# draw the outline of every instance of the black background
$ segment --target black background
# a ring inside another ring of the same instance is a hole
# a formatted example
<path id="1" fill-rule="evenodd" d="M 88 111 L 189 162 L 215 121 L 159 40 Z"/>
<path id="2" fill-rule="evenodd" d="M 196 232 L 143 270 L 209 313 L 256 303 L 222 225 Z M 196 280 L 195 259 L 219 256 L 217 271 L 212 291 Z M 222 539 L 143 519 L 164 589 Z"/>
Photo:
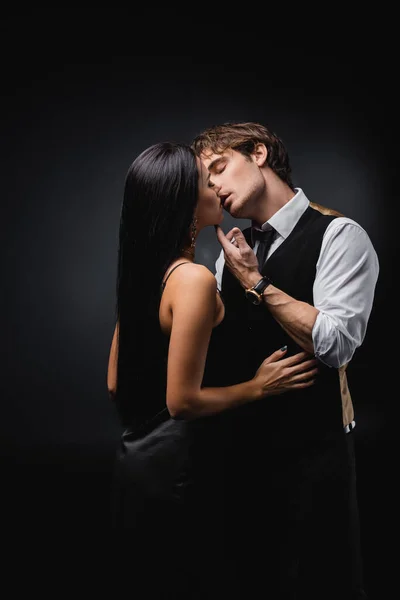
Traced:
<path id="1" fill-rule="evenodd" d="M 366 581 L 372 599 L 385 600 L 394 590 L 393 555 L 389 547 L 394 536 L 397 505 L 393 498 L 395 439 L 393 427 L 397 398 L 395 352 L 397 337 L 397 311 L 394 293 L 398 260 L 395 96 L 393 82 L 395 58 L 388 35 L 379 45 L 365 38 L 342 40 L 339 32 L 324 44 L 323 31 L 318 42 L 305 45 L 299 31 L 290 44 L 265 40 L 243 48 L 233 48 L 215 32 L 210 45 L 205 31 L 197 40 L 198 54 L 182 55 L 183 41 L 176 55 L 171 44 L 161 44 L 154 55 L 136 53 L 138 45 L 128 43 L 141 30 L 140 21 L 118 33 L 119 24 L 107 30 L 107 14 L 102 11 L 101 30 L 89 12 L 83 22 L 66 18 L 66 13 L 45 15 L 26 9 L 23 16 L 11 13 L 2 23 L 2 268 L 1 316 L 3 401 L 1 407 L 3 532 L 9 573 L 15 592 L 25 586 L 41 592 L 64 586 L 89 572 L 88 585 L 105 582 L 108 560 L 119 551 L 108 543 L 109 493 L 112 462 L 120 428 L 106 391 L 106 370 L 114 318 L 117 235 L 124 180 L 129 164 L 143 148 L 160 140 L 189 141 L 206 126 L 229 120 L 257 120 L 271 127 L 283 139 L 291 156 L 294 184 L 302 188 L 310 200 L 341 211 L 366 228 L 377 251 L 381 269 L 367 336 L 347 372 L 355 406 L 359 496 Z M 212 227 L 199 235 L 196 259 L 213 269 L 219 248 Z M 148 47 L 160 37 L 146 25 Z M 234 223 L 227 214 L 222 225 L 226 232 Z"/>

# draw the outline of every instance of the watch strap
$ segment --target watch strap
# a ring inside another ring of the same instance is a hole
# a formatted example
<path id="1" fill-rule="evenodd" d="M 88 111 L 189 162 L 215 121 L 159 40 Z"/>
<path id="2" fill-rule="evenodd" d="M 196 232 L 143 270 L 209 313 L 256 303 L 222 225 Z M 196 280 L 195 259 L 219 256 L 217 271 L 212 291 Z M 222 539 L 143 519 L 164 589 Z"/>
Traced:
<path id="1" fill-rule="evenodd" d="M 262 294 L 263 292 L 268 286 L 271 282 L 269 278 L 265 276 L 264 276 L 250 289 L 252 289 L 258 293 L 258 294 Z"/>

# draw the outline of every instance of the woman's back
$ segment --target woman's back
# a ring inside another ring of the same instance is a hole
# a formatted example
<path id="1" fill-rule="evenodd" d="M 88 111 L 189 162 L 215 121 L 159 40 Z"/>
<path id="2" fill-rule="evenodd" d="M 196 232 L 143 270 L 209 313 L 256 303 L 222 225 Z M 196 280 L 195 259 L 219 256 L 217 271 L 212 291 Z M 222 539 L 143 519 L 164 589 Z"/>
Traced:
<path id="1" fill-rule="evenodd" d="M 210 276 L 211 274 L 207 268 L 185 260 L 178 260 L 173 262 L 167 270 L 162 282 L 160 292 L 159 321 L 160 329 L 164 335 L 164 358 L 166 363 L 168 356 L 169 338 L 171 331 L 173 318 L 172 307 L 178 296 L 180 295 L 181 285 L 184 279 L 187 279 L 188 272 L 195 276 L 196 286 L 201 285 L 203 281 L 210 284 Z M 118 344 L 119 324 L 117 323 L 114 330 L 109 356 L 107 374 L 107 385 L 110 396 L 115 398 L 117 387 L 118 353 Z M 214 315 L 212 327 L 216 327 L 223 319 L 224 315 L 224 308 L 223 303 L 217 291 L 215 297 L 215 302 L 211 301 L 206 308 L 210 313 Z M 185 273 L 177 273 L 167 286 L 167 282 L 173 274 L 181 265 L 187 265 L 184 267 Z M 191 299 L 188 293 L 185 285 L 186 301 L 190 303 Z M 196 294 L 197 287 L 193 289 L 192 293 Z M 165 371 L 165 378 L 167 374 Z"/>

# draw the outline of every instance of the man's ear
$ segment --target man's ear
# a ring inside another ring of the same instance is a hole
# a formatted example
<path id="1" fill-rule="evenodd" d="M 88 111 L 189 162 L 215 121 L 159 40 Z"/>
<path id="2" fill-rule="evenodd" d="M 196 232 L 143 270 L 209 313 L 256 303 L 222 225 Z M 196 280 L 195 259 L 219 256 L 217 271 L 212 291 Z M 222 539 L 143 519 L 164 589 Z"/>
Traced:
<path id="1" fill-rule="evenodd" d="M 268 152 L 266 147 L 264 143 L 259 143 L 255 145 L 255 146 L 252 154 L 256 163 L 259 167 L 261 167 L 265 166 L 267 158 Z"/>

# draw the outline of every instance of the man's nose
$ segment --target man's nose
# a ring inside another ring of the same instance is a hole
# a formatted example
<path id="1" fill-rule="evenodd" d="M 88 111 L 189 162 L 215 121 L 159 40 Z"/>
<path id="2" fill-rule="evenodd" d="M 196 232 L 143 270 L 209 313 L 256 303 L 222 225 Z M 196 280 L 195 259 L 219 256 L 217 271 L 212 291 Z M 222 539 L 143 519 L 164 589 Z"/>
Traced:
<path id="1" fill-rule="evenodd" d="M 218 186 L 210 177 L 209 184 L 210 186 L 216 193 L 218 195 L 221 188 L 221 186 Z"/>

